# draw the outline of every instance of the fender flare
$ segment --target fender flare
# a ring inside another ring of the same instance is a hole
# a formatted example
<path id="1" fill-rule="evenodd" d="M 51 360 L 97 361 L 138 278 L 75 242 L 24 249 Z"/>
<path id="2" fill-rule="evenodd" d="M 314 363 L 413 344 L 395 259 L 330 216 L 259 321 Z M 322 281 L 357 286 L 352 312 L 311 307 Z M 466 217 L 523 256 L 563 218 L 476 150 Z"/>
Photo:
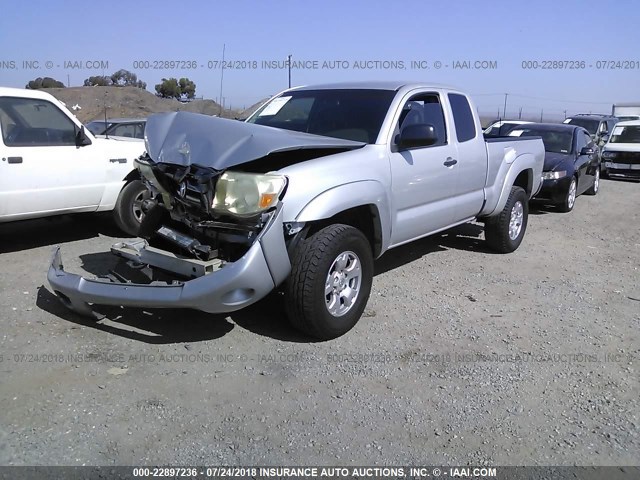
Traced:
<path id="1" fill-rule="evenodd" d="M 528 195 L 530 199 L 539 189 L 541 185 L 541 178 L 537 186 L 535 182 L 535 171 L 536 161 L 534 155 L 529 153 L 523 153 L 514 159 L 511 164 L 503 182 L 499 197 L 495 208 L 489 212 L 483 213 L 483 217 L 493 216 L 499 214 L 504 208 L 506 204 L 512 188 L 514 186 L 516 178 L 522 173 L 528 170 Z"/>
<path id="2" fill-rule="evenodd" d="M 364 180 L 340 185 L 327 190 L 314 197 L 303 207 L 295 217 L 295 221 L 305 223 L 330 218 L 346 210 L 369 205 L 376 209 L 379 222 L 381 246 L 380 253 L 384 252 L 390 243 L 391 229 L 391 209 L 387 190 L 380 182 L 373 180 Z"/>

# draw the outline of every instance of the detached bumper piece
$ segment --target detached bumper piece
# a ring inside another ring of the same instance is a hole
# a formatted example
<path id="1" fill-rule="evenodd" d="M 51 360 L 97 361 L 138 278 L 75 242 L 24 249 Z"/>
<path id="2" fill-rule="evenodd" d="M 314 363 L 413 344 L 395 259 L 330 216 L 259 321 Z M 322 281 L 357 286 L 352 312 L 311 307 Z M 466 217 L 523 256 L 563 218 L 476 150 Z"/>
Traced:
<path id="1" fill-rule="evenodd" d="M 147 284 L 133 283 L 118 275 L 111 275 L 107 278 L 88 279 L 64 270 L 59 246 L 55 249 L 47 277 L 54 292 L 67 307 L 81 314 L 93 316 L 92 304 L 154 308 L 191 308 L 211 313 L 225 313 L 238 310 L 258 301 L 286 279 L 291 267 L 285 244 L 282 223 L 282 209 L 278 208 L 247 252 L 235 262 L 223 262 L 219 259 L 205 260 L 181 257 L 169 252 L 148 246 L 144 240 L 115 244 L 110 251 L 141 268 L 156 268 L 192 279 L 188 280 L 154 281 Z"/>

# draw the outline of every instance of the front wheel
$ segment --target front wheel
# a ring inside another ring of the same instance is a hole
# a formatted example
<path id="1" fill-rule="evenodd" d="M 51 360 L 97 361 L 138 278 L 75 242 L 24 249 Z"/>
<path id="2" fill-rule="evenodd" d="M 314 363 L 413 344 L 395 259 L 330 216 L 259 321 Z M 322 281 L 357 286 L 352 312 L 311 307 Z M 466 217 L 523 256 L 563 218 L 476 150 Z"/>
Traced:
<path id="1" fill-rule="evenodd" d="M 373 278 L 373 257 L 371 247 L 366 237 L 357 229 L 347 225 L 335 224 L 323 228 L 298 244 L 293 253 L 291 274 L 285 285 L 285 309 L 290 323 L 296 328 L 318 339 L 326 340 L 338 337 L 349 331 L 361 317 L 369 297 Z"/>
<path id="2" fill-rule="evenodd" d="M 151 193 L 142 182 L 138 180 L 134 180 L 126 185 L 121 191 L 116 203 L 114 211 L 114 219 L 117 225 L 121 230 L 130 235 L 135 236 L 139 235 L 140 225 L 144 216 L 143 203 L 150 198 Z"/>
<path id="3" fill-rule="evenodd" d="M 494 217 L 489 217 L 485 223 L 485 239 L 490 248 L 499 253 L 509 253 L 515 251 L 519 246 L 523 239 L 527 227 L 529 206 L 528 203 L 528 198 L 523 188 L 514 186 L 511 191 L 507 201 L 501 213 Z"/>
<path id="4" fill-rule="evenodd" d="M 600 174 L 600 170 L 596 169 L 594 174 L 594 178 L 592 186 L 585 192 L 588 195 L 595 195 L 597 194 L 599 190 Z"/>
<path id="5" fill-rule="evenodd" d="M 577 195 L 577 179 L 574 175 L 571 180 L 571 182 L 566 193 L 565 198 L 559 206 L 560 211 L 567 213 L 573 210 L 575 203 Z"/>

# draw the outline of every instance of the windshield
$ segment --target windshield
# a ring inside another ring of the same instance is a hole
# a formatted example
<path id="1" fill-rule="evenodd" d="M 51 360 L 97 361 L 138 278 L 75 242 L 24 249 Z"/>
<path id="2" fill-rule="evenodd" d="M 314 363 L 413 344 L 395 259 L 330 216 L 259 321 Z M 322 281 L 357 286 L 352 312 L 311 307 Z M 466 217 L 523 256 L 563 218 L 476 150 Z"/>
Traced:
<path id="1" fill-rule="evenodd" d="M 375 143 L 386 114 L 395 95 L 395 91 L 383 90 L 337 89 L 309 90 L 288 92 L 270 101 L 249 118 L 246 122 L 302 132 L 369 143 Z"/>
<path id="2" fill-rule="evenodd" d="M 571 131 L 559 131 L 521 127 L 510 134 L 513 136 L 518 136 L 522 137 L 529 136 L 537 136 L 542 137 L 546 152 L 567 154 L 572 151 L 572 143 L 573 135 Z"/>
<path id="3" fill-rule="evenodd" d="M 491 137 L 508 136 L 509 133 L 517 127 L 521 127 L 521 124 L 514 123 L 508 122 L 496 122 L 484 131 L 484 136 Z"/>
<path id="4" fill-rule="evenodd" d="M 590 119 L 580 118 L 572 118 L 565 122 L 566 123 L 580 126 L 586 129 L 591 135 L 596 135 L 599 124 L 599 121 Z"/>
<path id="5" fill-rule="evenodd" d="M 610 139 L 610 143 L 640 143 L 640 126 L 615 126 L 612 135 Z"/>

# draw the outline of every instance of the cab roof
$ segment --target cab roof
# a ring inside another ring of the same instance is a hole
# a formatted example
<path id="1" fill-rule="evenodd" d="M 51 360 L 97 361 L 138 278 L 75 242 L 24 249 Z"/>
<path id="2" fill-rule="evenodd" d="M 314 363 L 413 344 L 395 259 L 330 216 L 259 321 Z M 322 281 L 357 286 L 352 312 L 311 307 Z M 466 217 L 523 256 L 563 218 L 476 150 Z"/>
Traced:
<path id="1" fill-rule="evenodd" d="M 309 90 L 332 89 L 359 89 L 386 90 L 397 91 L 404 87 L 423 88 L 431 88 L 457 90 L 456 88 L 447 85 L 430 83 L 422 83 L 413 81 L 356 81 L 354 82 L 345 82 L 310 85 L 290 88 L 293 90 Z"/>
<path id="2" fill-rule="evenodd" d="M 19 88 L 5 87 L 0 87 L 0 96 L 21 97 L 28 98 L 45 99 L 50 100 L 55 97 L 45 91 L 41 90 L 36 90 Z"/>

